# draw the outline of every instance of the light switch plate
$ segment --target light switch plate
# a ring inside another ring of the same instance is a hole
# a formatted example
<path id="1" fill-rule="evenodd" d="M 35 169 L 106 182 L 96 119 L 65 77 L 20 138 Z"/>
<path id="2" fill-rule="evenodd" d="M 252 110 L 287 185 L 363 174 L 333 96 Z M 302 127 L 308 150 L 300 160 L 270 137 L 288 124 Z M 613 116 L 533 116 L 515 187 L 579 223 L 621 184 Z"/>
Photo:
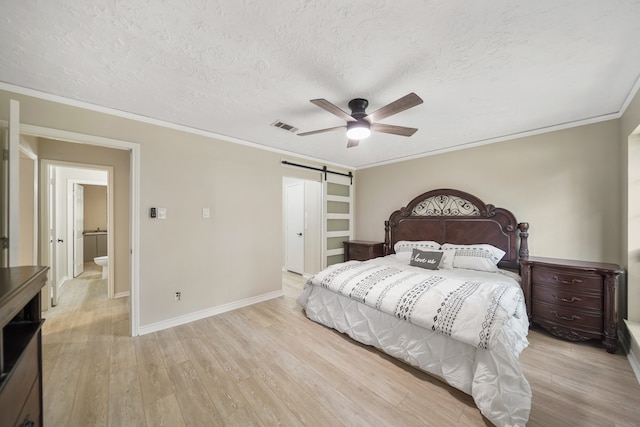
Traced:
<path id="1" fill-rule="evenodd" d="M 161 219 L 166 219 L 167 215 L 166 208 L 158 208 L 158 218 Z"/>
<path id="2" fill-rule="evenodd" d="M 202 218 L 205 219 L 211 218 L 210 217 L 210 209 L 208 208 L 203 208 L 202 211 Z"/>

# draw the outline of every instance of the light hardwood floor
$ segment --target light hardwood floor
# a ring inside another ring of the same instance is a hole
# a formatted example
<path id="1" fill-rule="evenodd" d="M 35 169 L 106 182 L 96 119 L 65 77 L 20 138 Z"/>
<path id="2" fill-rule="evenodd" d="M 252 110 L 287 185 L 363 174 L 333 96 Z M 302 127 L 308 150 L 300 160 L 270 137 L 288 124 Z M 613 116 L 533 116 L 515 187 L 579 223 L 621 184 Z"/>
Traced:
<path id="1" fill-rule="evenodd" d="M 44 419 L 46 426 L 337 426 L 480 426 L 491 425 L 481 415 L 470 397 L 421 372 L 308 320 L 294 301 L 304 282 L 300 277 L 289 273 L 283 274 L 283 297 L 174 328 L 135 338 L 128 337 L 128 298 L 107 300 L 106 285 L 98 271 L 87 264 L 91 270 L 65 284 L 58 306 L 46 313 L 43 331 Z M 530 334 L 530 346 L 521 355 L 521 363 L 533 390 L 533 404 L 529 426 L 640 426 L 640 388 L 625 357 L 621 354 L 610 355 L 597 345 L 566 343 L 533 329 Z"/>

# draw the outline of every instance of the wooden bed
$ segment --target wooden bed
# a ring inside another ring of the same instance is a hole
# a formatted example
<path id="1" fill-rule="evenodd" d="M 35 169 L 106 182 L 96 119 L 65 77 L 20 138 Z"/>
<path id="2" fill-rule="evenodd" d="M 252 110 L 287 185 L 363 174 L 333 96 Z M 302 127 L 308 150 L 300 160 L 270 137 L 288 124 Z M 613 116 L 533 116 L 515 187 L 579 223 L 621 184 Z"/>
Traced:
<path id="1" fill-rule="evenodd" d="M 385 255 L 394 253 L 393 247 L 396 242 L 403 240 L 430 240 L 460 244 L 471 244 L 486 243 L 497 247 L 507 252 L 498 265 L 502 269 L 519 270 L 519 258 L 528 257 L 528 223 L 518 223 L 511 212 L 503 208 L 497 208 L 490 204 L 486 204 L 471 194 L 452 189 L 437 189 L 422 194 L 414 198 L 407 206 L 393 212 L 388 221 L 385 221 Z"/>
<path id="2" fill-rule="evenodd" d="M 298 300 L 309 319 L 339 331 L 364 344 L 371 345 L 394 357 L 433 375 L 472 396 L 484 416 L 497 426 L 525 426 L 528 419 L 531 405 L 531 389 L 522 372 L 518 360 L 519 354 L 527 346 L 528 318 L 519 276 L 519 259 L 527 256 L 528 223 L 518 223 L 510 211 L 487 204 L 471 194 L 451 189 L 438 189 L 418 195 L 406 206 L 393 212 L 385 223 L 384 256 L 366 261 L 349 261 L 331 266 L 310 278 Z M 437 242 L 446 254 L 445 243 L 456 245 L 490 245 L 504 252 L 494 271 L 476 271 L 462 267 L 429 271 L 409 264 L 408 254 L 403 247 L 408 242 L 409 246 L 427 241 Z M 475 300 L 461 298 L 453 304 L 449 302 L 472 287 L 479 293 L 488 293 L 501 286 L 500 290 L 476 305 Z M 449 305 L 456 305 L 447 319 L 440 321 Z M 395 246 L 399 241 L 401 253 L 395 254 Z M 462 319 L 464 309 L 472 313 Z"/>

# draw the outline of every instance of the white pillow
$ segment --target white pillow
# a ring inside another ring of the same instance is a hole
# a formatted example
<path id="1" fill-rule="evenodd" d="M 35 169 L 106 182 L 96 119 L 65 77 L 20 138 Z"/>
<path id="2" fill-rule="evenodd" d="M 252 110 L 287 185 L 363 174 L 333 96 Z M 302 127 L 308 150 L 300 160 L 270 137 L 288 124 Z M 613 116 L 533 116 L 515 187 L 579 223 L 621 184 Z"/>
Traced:
<path id="1" fill-rule="evenodd" d="M 488 244 L 460 245 L 446 243 L 441 246 L 445 253 L 441 265 L 442 268 L 459 268 L 490 272 L 494 272 L 498 271 L 497 264 L 503 258 L 506 252 L 494 246 Z"/>
<path id="2" fill-rule="evenodd" d="M 409 241 L 403 240 L 395 243 L 394 248 L 395 253 L 404 252 L 409 252 L 411 253 L 414 248 L 422 250 L 439 250 L 441 246 L 438 242 L 432 241 Z"/>

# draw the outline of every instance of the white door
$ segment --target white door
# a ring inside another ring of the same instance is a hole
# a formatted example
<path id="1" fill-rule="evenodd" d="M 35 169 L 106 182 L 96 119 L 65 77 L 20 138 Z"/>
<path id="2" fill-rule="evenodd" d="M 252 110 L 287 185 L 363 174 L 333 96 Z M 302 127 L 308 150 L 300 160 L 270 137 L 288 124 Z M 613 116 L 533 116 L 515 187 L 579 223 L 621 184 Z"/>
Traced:
<path id="1" fill-rule="evenodd" d="M 9 117 L 9 127 L 2 130 L 2 165 L 1 169 L 2 187 L 0 191 L 0 267 L 15 266 L 19 264 L 19 249 L 18 245 L 19 239 L 19 146 L 19 102 L 15 100 L 10 100 Z"/>
<path id="2" fill-rule="evenodd" d="M 9 183 L 9 160 L 7 155 L 9 151 L 8 134 L 8 127 L 0 127 L 0 152 L 2 155 L 0 159 L 0 267 L 8 267 L 8 232 Z"/>
<path id="3" fill-rule="evenodd" d="M 84 238 L 83 234 L 84 228 L 84 188 L 81 184 L 73 183 L 73 196 L 74 200 L 73 211 L 73 234 L 74 238 L 73 247 L 74 277 L 78 276 L 83 272 L 84 256 L 83 250 L 84 244 Z"/>
<path id="4" fill-rule="evenodd" d="M 286 208 L 285 212 L 286 252 L 285 268 L 289 271 L 300 274 L 304 274 L 304 227 L 305 223 L 304 216 L 304 182 L 297 182 L 295 183 L 287 184 L 285 188 L 285 204 Z"/>
<path id="5" fill-rule="evenodd" d="M 54 217 L 53 233 L 54 237 L 53 248 L 55 264 L 53 283 L 58 292 L 61 285 L 73 274 L 67 264 L 69 256 L 67 250 L 67 245 L 74 243 L 69 241 L 67 222 L 67 217 L 71 208 L 67 206 L 66 193 L 64 192 L 67 184 L 65 179 L 61 176 L 60 168 L 53 167 L 53 174 L 56 176 L 53 182 L 54 186 L 54 201 L 53 199 Z"/>
<path id="6" fill-rule="evenodd" d="M 55 169 L 50 165 L 48 165 L 46 171 L 46 181 L 48 184 L 48 197 L 46 201 L 48 208 L 49 215 L 47 224 L 48 228 L 49 247 L 48 258 L 48 264 L 50 267 L 49 277 L 51 291 L 50 296 L 51 305 L 55 307 L 58 303 L 58 266 L 56 232 L 56 199 L 55 194 L 57 188 L 56 183 L 56 178 Z"/>

